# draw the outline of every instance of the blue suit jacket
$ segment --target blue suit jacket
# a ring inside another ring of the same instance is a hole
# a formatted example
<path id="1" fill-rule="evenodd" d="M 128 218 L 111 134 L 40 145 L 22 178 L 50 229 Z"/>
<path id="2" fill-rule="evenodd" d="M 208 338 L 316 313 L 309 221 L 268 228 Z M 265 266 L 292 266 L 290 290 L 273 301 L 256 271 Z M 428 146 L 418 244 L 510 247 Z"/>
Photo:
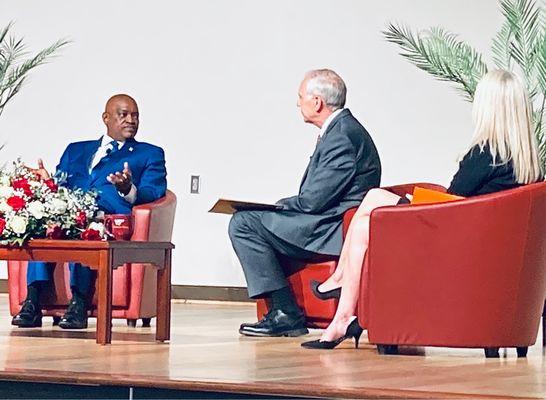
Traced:
<path id="1" fill-rule="evenodd" d="M 159 147 L 147 143 L 139 142 L 133 139 L 127 141 L 120 150 L 104 157 L 89 174 L 89 170 L 93 157 L 101 144 L 101 139 L 97 140 L 77 142 L 69 144 L 62 156 L 56 171 L 67 175 L 67 181 L 63 184 L 70 188 L 80 188 L 86 190 L 94 189 L 99 193 L 98 200 L 99 208 L 107 213 L 130 214 L 133 205 L 120 196 L 113 184 L 107 181 L 107 176 L 112 173 L 123 170 L 124 162 L 128 162 L 132 175 L 133 182 L 137 189 L 137 198 L 134 205 L 152 202 L 164 196 L 166 191 L 166 173 L 164 151 Z"/>

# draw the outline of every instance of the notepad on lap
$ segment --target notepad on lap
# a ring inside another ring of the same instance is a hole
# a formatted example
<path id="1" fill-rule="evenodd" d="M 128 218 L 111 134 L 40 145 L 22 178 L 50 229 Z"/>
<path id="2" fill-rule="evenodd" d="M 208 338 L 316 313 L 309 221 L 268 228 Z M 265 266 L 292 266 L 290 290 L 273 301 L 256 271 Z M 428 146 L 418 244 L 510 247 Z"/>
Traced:
<path id="1" fill-rule="evenodd" d="M 464 197 L 454 195 L 447 193 L 415 186 L 413 192 L 413 196 L 411 200 L 411 204 L 427 204 L 447 202 L 464 199 Z"/>
<path id="2" fill-rule="evenodd" d="M 233 200 L 224 199 L 220 198 L 215 204 L 209 211 L 209 212 L 213 213 L 232 214 L 238 211 L 258 210 L 259 211 L 278 211 L 283 209 L 283 206 L 278 204 L 273 204 L 253 202 Z"/>

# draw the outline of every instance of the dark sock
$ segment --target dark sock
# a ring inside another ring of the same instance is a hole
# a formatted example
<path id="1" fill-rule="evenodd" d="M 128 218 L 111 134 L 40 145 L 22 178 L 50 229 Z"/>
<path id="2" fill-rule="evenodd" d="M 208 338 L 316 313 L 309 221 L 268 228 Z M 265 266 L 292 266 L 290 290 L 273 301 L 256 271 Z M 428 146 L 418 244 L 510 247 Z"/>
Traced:
<path id="1" fill-rule="evenodd" d="M 86 306 L 87 300 L 87 295 L 82 294 L 82 293 L 77 290 L 73 288 L 72 289 L 72 294 L 73 298 L 77 303 L 82 304 L 85 306 Z"/>
<path id="2" fill-rule="evenodd" d="M 298 306 L 292 293 L 288 286 L 283 288 L 270 292 L 270 296 L 273 309 L 279 309 L 288 314 L 301 314 L 302 312 Z"/>
<path id="3" fill-rule="evenodd" d="M 39 305 L 39 301 L 40 295 L 43 285 L 43 283 L 39 281 L 36 281 L 27 286 L 27 300 L 29 300 L 35 305 Z"/>

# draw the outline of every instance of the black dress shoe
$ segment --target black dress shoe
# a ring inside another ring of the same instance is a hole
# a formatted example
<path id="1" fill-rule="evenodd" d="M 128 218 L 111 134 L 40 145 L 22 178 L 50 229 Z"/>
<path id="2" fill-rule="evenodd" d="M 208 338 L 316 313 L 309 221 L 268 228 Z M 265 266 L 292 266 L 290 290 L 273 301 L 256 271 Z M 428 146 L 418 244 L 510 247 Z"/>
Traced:
<path id="1" fill-rule="evenodd" d="M 363 329 L 359 324 L 357 319 L 355 318 L 347 327 L 345 335 L 332 341 L 327 341 L 315 340 L 301 343 L 301 346 L 305 348 L 318 349 L 326 349 L 330 350 L 333 349 L 345 340 L 354 337 L 355 341 L 355 348 L 358 348 L 359 342 L 360 337 L 363 331 Z"/>
<path id="2" fill-rule="evenodd" d="M 22 328 L 41 327 L 42 325 L 42 313 L 38 306 L 34 304 L 31 300 L 27 299 L 23 304 L 19 313 L 13 317 L 11 324 Z"/>
<path id="3" fill-rule="evenodd" d="M 88 324 L 87 317 L 87 310 L 84 302 L 80 300 L 72 299 L 69 304 L 67 311 L 61 319 L 59 323 L 59 327 L 66 329 L 83 329 L 87 328 Z"/>
<path id="4" fill-rule="evenodd" d="M 337 288 L 324 292 L 319 291 L 318 287 L 321 283 L 317 281 L 313 280 L 310 283 L 312 292 L 315 296 L 316 297 L 322 300 L 333 299 L 331 298 L 338 299 L 339 299 L 341 295 L 341 288 Z"/>
<path id="5" fill-rule="evenodd" d="M 307 334 L 308 330 L 305 325 L 305 316 L 302 314 L 292 315 L 294 314 L 287 314 L 281 310 L 275 309 L 269 312 L 264 318 L 256 323 L 245 323 L 240 326 L 239 333 L 248 336 L 271 337 L 287 336 L 291 337 L 295 337 Z"/>

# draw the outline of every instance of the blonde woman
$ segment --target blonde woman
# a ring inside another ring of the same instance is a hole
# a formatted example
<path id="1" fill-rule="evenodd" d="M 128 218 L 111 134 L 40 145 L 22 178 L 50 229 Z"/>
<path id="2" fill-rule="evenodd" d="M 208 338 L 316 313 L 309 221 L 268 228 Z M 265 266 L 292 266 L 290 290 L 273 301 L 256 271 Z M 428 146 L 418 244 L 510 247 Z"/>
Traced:
<path id="1" fill-rule="evenodd" d="M 486 74 L 477 86 L 473 107 L 473 117 L 475 125 L 474 137 L 468 151 L 460 162 L 458 169 L 447 192 L 466 197 L 491 193 L 535 182 L 543 179 L 538 156 L 537 146 L 531 121 L 531 109 L 526 91 L 520 79 L 510 71 L 496 70 Z M 316 296 L 322 299 L 340 297 L 339 305 L 333 320 L 320 339 L 302 343 L 304 348 L 332 349 L 346 339 L 354 337 L 356 348 L 362 331 L 354 315 L 360 286 L 360 278 L 363 261 L 368 245 L 370 215 L 372 210 L 378 207 L 407 203 L 407 200 L 382 189 L 371 189 L 359 207 L 351 223 L 341 254 L 339 264 L 334 274 L 320 285 L 315 284 L 313 290 Z"/>

